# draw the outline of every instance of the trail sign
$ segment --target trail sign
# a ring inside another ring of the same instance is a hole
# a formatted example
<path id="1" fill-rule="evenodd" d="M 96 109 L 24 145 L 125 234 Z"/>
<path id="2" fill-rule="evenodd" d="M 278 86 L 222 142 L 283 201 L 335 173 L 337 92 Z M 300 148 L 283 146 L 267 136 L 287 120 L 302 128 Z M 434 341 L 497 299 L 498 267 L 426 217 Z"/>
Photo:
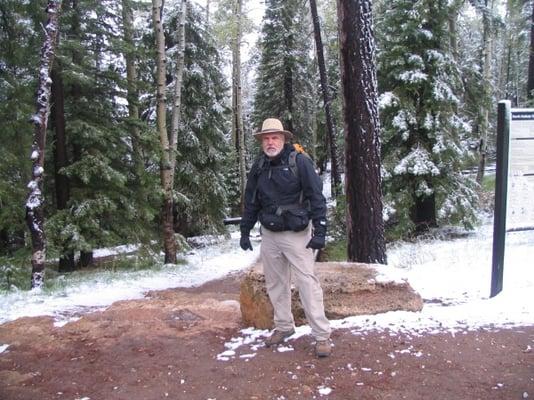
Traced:
<path id="1" fill-rule="evenodd" d="M 498 103 L 496 179 L 493 243 L 492 278 L 490 298 L 502 291 L 506 232 L 510 232 L 526 230 L 534 230 L 534 205 L 532 201 L 534 194 L 534 109 L 512 109 L 510 101 L 505 100 Z"/>

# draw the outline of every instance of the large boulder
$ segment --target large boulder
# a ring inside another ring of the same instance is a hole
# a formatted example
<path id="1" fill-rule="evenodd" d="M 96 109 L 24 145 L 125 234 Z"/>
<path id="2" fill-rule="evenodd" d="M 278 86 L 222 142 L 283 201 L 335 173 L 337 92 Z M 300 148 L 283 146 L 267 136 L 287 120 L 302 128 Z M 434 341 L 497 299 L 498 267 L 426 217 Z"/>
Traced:
<path id="1" fill-rule="evenodd" d="M 414 311 L 420 311 L 424 305 L 421 296 L 415 292 L 406 280 L 396 274 L 391 267 L 375 264 L 349 263 L 330 263 L 316 263 L 316 274 L 321 283 L 323 289 L 325 310 L 326 316 L 330 319 L 339 319 L 350 316 L 374 314 L 397 310 Z M 261 329 L 271 329 L 273 325 L 273 309 L 265 288 L 265 281 L 261 264 L 257 264 L 246 274 L 241 283 L 240 294 L 240 305 L 243 321 L 247 326 L 251 326 Z M 306 324 L 305 315 L 296 289 L 292 289 L 292 311 L 297 325 Z"/>

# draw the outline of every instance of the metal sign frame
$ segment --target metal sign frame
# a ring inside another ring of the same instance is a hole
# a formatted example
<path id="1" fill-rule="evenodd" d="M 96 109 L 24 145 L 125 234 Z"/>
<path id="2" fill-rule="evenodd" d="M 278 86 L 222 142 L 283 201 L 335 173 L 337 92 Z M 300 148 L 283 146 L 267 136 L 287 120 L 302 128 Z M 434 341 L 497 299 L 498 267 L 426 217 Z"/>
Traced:
<path id="1" fill-rule="evenodd" d="M 497 144 L 495 195 L 494 223 L 493 236 L 493 247 L 492 270 L 490 297 L 493 297 L 502 291 L 503 285 L 504 260 L 505 248 L 507 208 L 508 190 L 508 181 L 510 158 L 510 154 L 511 120 L 530 120 L 534 121 L 534 109 L 511 109 L 511 102 L 507 100 L 503 100 L 498 103 L 497 130 Z M 512 228 L 507 231 L 528 230 L 533 228 L 522 228 L 516 229 Z"/>

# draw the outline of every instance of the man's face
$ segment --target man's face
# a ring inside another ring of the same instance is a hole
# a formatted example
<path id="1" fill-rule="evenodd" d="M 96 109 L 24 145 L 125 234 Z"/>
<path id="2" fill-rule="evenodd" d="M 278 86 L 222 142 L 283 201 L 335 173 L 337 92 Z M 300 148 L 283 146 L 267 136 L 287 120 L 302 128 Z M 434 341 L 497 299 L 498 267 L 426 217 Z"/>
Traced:
<path id="1" fill-rule="evenodd" d="M 282 151 L 285 142 L 285 138 L 284 134 L 280 133 L 267 133 L 261 135 L 262 150 L 267 156 L 272 158 L 277 156 Z"/>

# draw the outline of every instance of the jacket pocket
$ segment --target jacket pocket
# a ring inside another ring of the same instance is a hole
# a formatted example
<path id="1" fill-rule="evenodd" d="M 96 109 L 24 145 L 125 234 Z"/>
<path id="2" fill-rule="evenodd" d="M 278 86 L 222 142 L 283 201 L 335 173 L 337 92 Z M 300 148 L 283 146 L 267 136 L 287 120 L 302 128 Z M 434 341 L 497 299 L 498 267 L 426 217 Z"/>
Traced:
<path id="1" fill-rule="evenodd" d="M 304 209 L 291 209 L 284 212 L 284 217 L 285 223 L 288 229 L 297 232 L 301 231 L 307 228 L 310 221 L 309 217 L 308 210 Z"/>

